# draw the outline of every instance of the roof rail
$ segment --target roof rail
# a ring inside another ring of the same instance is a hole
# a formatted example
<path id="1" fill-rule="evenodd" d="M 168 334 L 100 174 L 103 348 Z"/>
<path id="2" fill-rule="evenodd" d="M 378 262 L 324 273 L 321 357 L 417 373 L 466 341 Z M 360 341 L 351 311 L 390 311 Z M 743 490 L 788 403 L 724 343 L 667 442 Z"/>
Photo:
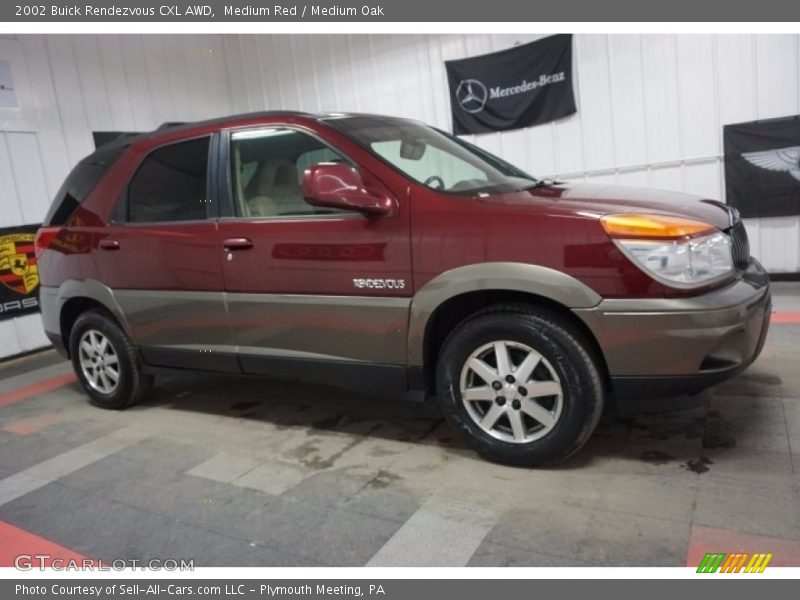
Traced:
<path id="1" fill-rule="evenodd" d="M 174 121 L 168 121 L 159 125 L 156 129 L 156 131 L 158 131 L 169 128 L 186 124 L 186 122 Z"/>

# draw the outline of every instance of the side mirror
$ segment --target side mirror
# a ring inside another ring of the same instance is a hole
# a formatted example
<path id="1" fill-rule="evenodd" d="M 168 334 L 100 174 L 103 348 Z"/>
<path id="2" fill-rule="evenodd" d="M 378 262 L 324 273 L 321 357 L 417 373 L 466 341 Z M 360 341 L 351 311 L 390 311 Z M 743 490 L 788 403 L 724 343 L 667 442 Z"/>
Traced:
<path id="1" fill-rule="evenodd" d="M 394 199 L 387 194 L 367 189 L 358 171 L 350 165 L 345 163 L 319 163 L 311 166 L 305 170 L 302 182 L 302 193 L 305 200 L 310 204 L 316 206 L 357 211 L 369 216 L 387 216 L 395 213 L 396 205 Z"/>

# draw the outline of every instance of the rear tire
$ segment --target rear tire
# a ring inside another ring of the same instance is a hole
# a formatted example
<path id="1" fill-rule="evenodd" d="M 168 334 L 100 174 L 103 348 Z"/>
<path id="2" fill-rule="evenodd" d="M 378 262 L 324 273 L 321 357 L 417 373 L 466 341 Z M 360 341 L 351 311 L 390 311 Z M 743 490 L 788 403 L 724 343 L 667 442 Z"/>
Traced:
<path id="1" fill-rule="evenodd" d="M 599 421 L 603 407 L 603 388 L 600 375 L 588 349 L 564 319 L 554 313 L 516 306 L 499 306 L 487 310 L 465 320 L 453 330 L 444 343 L 437 365 L 437 395 L 446 419 L 480 455 L 490 460 L 510 465 L 531 467 L 557 464 L 577 452 L 587 441 Z"/>
<path id="2" fill-rule="evenodd" d="M 101 408 L 114 409 L 121 409 L 140 401 L 152 387 L 154 379 L 152 375 L 144 374 L 138 354 L 121 328 L 107 313 L 99 310 L 90 310 L 80 315 L 76 320 L 70 332 L 69 347 L 74 370 L 90 399 L 91 403 Z"/>

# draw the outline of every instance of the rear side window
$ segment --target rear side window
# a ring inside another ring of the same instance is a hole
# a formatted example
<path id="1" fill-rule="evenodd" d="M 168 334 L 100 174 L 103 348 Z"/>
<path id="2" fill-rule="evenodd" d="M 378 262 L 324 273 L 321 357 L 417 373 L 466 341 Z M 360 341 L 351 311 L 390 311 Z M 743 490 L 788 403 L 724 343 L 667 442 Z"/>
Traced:
<path id="1" fill-rule="evenodd" d="M 66 224 L 79 205 L 83 203 L 105 174 L 117 161 L 127 149 L 128 145 L 120 145 L 105 149 L 102 148 L 80 161 L 69 174 L 59 190 L 43 222 L 45 226 L 60 226 Z"/>
<path id="2" fill-rule="evenodd" d="M 206 137 L 164 146 L 153 151 L 145 159 L 130 182 L 128 193 L 127 221 L 134 223 L 187 221 L 205 219 L 207 215 L 207 189 L 208 155 L 210 138 Z"/>

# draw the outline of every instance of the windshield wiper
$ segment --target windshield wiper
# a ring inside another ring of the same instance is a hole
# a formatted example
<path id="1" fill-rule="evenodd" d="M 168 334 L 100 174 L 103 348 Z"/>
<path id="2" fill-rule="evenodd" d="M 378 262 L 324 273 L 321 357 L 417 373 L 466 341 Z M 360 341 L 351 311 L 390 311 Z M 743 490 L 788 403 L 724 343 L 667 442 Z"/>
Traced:
<path id="1" fill-rule="evenodd" d="M 556 180 L 548 179 L 539 179 L 530 184 L 521 187 L 516 190 L 518 192 L 541 187 L 546 187 L 557 184 Z"/>

